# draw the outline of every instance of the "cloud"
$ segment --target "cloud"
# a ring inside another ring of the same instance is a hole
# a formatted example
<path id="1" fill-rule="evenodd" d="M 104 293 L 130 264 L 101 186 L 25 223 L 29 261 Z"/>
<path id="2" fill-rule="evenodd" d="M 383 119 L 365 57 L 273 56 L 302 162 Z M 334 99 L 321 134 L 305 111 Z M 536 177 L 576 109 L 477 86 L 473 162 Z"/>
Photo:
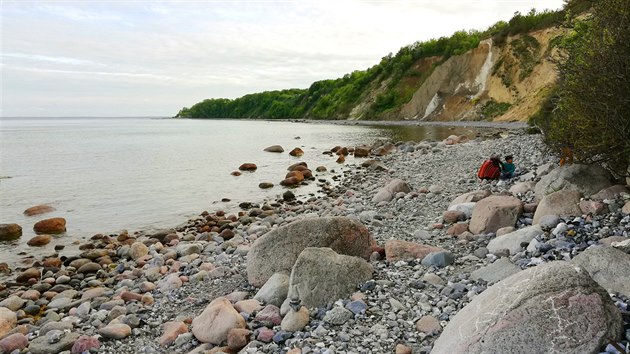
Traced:
<path id="1" fill-rule="evenodd" d="M 69 1 L 4 1 L 3 6 L 2 70 L 3 115 L 31 115 L 29 102 L 39 102 L 37 107 L 46 107 L 51 115 L 75 114 L 82 109 L 81 115 L 155 115 L 157 106 L 164 115 L 173 115 L 179 108 L 209 97 L 237 97 L 250 92 L 287 88 L 307 88 L 313 81 L 338 77 L 355 70 L 362 70 L 378 63 L 383 56 L 413 42 L 448 35 L 459 29 L 483 29 L 500 19 L 508 20 L 515 10 L 524 12 L 537 5 L 560 7 L 563 0 L 513 1 L 373 1 L 369 0 L 275 1 L 98 1 L 81 2 Z M 40 87 L 50 87 L 57 99 L 54 104 L 45 98 Z M 101 98 L 73 100 L 77 95 L 77 88 Z M 128 97 L 139 98 L 135 104 Z M 102 100 L 110 100 L 108 105 L 102 104 Z"/>

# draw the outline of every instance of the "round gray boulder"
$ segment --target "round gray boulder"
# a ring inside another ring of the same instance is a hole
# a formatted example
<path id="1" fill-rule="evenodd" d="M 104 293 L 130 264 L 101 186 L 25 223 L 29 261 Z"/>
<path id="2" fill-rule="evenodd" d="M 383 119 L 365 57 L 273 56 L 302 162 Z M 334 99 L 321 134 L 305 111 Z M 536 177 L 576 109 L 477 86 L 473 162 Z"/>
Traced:
<path id="1" fill-rule="evenodd" d="M 540 200 L 547 195 L 562 190 L 572 190 L 577 191 L 586 196 L 589 196 L 611 186 L 612 186 L 610 173 L 601 167 L 594 165 L 573 164 L 560 167 L 555 169 L 543 177 L 536 185 L 535 190 L 536 198 Z"/>

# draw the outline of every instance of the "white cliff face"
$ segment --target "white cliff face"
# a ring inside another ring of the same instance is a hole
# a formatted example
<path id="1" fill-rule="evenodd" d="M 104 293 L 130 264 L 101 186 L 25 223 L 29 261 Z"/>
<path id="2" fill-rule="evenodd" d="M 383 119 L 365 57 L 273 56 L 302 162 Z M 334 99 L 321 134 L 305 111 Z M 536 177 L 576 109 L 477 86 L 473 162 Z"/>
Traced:
<path id="1" fill-rule="evenodd" d="M 438 106 L 440 102 L 439 96 L 437 92 L 435 94 L 427 106 L 424 114 L 425 115 L 421 118 L 424 119 L 434 112 L 435 110 Z"/>
<path id="2" fill-rule="evenodd" d="M 490 75 L 491 70 L 494 64 L 493 60 L 492 43 L 492 39 L 488 39 L 480 43 L 488 45 L 488 53 L 486 59 L 479 72 L 474 82 L 474 86 L 477 88 L 477 92 L 474 97 L 478 97 L 486 90 L 488 79 Z"/>

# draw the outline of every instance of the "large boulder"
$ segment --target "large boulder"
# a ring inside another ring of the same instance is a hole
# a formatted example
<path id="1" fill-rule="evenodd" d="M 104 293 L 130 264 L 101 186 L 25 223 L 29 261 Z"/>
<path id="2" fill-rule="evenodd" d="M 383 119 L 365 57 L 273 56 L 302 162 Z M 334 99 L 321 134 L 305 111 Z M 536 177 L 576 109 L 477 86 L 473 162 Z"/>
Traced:
<path id="1" fill-rule="evenodd" d="M 433 246 L 401 240 L 387 240 L 384 247 L 385 251 L 386 259 L 391 262 L 395 262 L 400 260 L 413 259 L 422 259 L 432 252 L 436 252 L 445 251 L 442 248 Z"/>
<path id="2" fill-rule="evenodd" d="M 58 234 L 66 231 L 66 219 L 59 217 L 55 218 L 45 219 L 35 223 L 33 228 L 36 233 Z"/>
<path id="3" fill-rule="evenodd" d="M 224 297 L 219 297 L 211 302 L 200 315 L 194 318 L 192 322 L 192 332 L 199 341 L 219 345 L 227 340 L 228 332 L 234 328 L 246 328 L 246 324 L 243 318 L 233 307 L 229 300 Z"/>
<path id="4" fill-rule="evenodd" d="M 291 273 L 288 298 L 301 300 L 302 305 L 310 307 L 324 306 L 328 303 L 346 297 L 356 291 L 357 286 L 372 278 L 373 267 L 363 259 L 356 257 L 336 254 L 331 248 L 320 248 L 308 247 L 301 253 Z"/>
<path id="5" fill-rule="evenodd" d="M 264 149 L 264 151 L 269 152 L 280 153 L 284 152 L 284 150 L 282 146 L 278 145 L 273 145 Z"/>
<path id="6" fill-rule="evenodd" d="M 617 196 L 624 193 L 629 193 L 630 191 L 623 185 L 613 185 L 613 186 L 603 189 L 596 193 L 590 196 L 591 199 L 596 200 L 600 200 L 613 199 Z"/>
<path id="7" fill-rule="evenodd" d="M 572 260 L 573 263 L 584 268 L 591 276 L 595 281 L 609 292 L 617 292 L 622 294 L 627 297 L 630 297 L 630 255 L 616 248 L 603 246 L 594 246 L 581 253 Z"/>
<path id="8" fill-rule="evenodd" d="M 586 271 L 569 263 L 560 261 L 546 264 L 519 272 L 499 282 L 476 297 L 452 318 L 434 345 L 431 354 L 489 353 L 597 353 L 604 343 L 619 337 L 623 324 L 620 313 L 604 289 L 591 279 Z"/>
<path id="9" fill-rule="evenodd" d="M 508 196 L 491 196 L 481 200 L 475 205 L 469 227 L 470 231 L 475 234 L 483 233 L 494 232 L 503 227 L 514 226 L 519 216 L 523 211 L 523 204 L 519 199 Z"/>
<path id="10" fill-rule="evenodd" d="M 357 220 L 344 217 L 334 217 L 330 218 L 317 218 L 300 220 L 273 230 L 259 238 L 252 246 L 247 256 L 247 273 L 249 283 L 258 287 L 262 286 L 274 273 L 283 272 L 289 274 L 300 253 L 307 247 L 329 247 L 338 253 L 368 259 L 377 243 L 369 234 L 368 229 Z"/>
<path id="11" fill-rule="evenodd" d="M 535 237 L 543 234 L 543 231 L 539 225 L 532 225 L 501 236 L 496 237 L 489 242 L 487 247 L 490 253 L 494 253 L 507 248 L 511 254 L 515 254 L 521 251 L 523 247 L 521 245 L 530 243 Z"/>
<path id="12" fill-rule="evenodd" d="M 397 193 L 401 192 L 405 193 L 409 193 L 411 190 L 410 186 L 404 181 L 400 179 L 393 179 L 383 188 L 379 190 L 375 196 L 373 197 L 372 202 L 377 203 L 384 201 L 388 202 L 392 200 Z"/>
<path id="13" fill-rule="evenodd" d="M 289 286 L 289 275 L 282 273 L 275 273 L 269 279 L 259 290 L 255 295 L 254 299 L 261 302 L 265 304 L 271 304 L 280 307 L 287 297 Z"/>
<path id="14" fill-rule="evenodd" d="M 15 239 L 20 237 L 22 234 L 22 228 L 20 225 L 13 223 L 9 223 L 11 224 L 0 224 L 0 241 L 9 240 Z"/>
<path id="15" fill-rule="evenodd" d="M 461 195 L 457 197 L 449 204 L 449 208 L 455 205 L 465 203 L 477 202 L 481 200 L 490 196 L 491 192 L 488 190 L 474 190 L 476 191 L 469 192 Z"/>
<path id="16" fill-rule="evenodd" d="M 582 194 L 578 191 L 572 190 L 562 190 L 547 195 L 542 199 L 537 208 L 533 220 L 533 224 L 538 224 L 543 216 L 550 215 L 555 215 L 572 216 L 583 215 L 579 205 Z"/>
<path id="17" fill-rule="evenodd" d="M 608 171 L 596 165 L 570 164 L 555 169 L 543 177 L 536 185 L 535 189 L 536 199 L 541 200 L 547 195 L 562 190 L 570 190 L 577 191 L 585 196 L 589 196 L 600 191 L 605 188 L 612 186 L 611 181 L 612 177 Z"/>

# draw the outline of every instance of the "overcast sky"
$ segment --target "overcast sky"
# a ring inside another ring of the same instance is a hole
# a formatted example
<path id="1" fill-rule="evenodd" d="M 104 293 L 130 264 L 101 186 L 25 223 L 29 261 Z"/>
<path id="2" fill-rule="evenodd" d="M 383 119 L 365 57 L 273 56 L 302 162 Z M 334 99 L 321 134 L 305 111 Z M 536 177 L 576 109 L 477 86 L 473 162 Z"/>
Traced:
<path id="1" fill-rule="evenodd" d="M 435 0 L 399 1 L 373 0 L 214 1 L 210 0 L 158 1 L 89 0 L 59 1 L 0 0 L 2 29 L 1 53 L 2 87 L 1 116 L 172 116 L 182 107 L 191 105 L 206 98 L 232 98 L 259 91 L 289 88 L 307 88 L 314 81 L 339 77 L 354 70 L 363 70 L 379 62 L 382 57 L 416 41 L 445 36 L 462 29 L 484 29 L 499 20 L 509 20 L 515 11 L 527 12 L 531 9 L 560 8 L 563 0 Z"/>

